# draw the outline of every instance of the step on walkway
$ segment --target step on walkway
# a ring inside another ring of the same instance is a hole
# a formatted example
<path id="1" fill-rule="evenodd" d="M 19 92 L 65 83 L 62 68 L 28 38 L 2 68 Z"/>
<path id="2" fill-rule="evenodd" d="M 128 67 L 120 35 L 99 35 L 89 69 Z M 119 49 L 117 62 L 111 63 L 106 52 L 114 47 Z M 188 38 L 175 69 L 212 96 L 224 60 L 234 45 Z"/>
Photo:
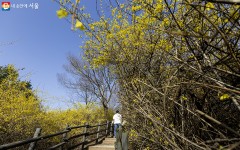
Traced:
<path id="1" fill-rule="evenodd" d="M 102 140 L 104 141 L 100 144 L 92 146 L 89 146 L 89 150 L 115 150 L 114 145 L 114 144 L 116 140 L 115 138 L 105 138 L 105 140 Z"/>

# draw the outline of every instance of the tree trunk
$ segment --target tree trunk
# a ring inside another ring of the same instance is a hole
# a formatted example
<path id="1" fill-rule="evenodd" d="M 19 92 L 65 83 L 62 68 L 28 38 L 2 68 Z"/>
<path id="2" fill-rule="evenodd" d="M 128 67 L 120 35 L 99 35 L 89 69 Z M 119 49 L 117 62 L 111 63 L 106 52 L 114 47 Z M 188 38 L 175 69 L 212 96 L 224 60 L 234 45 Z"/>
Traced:
<path id="1" fill-rule="evenodd" d="M 107 121 L 108 117 L 108 106 L 104 105 L 103 104 L 104 112 L 104 117 Z"/>

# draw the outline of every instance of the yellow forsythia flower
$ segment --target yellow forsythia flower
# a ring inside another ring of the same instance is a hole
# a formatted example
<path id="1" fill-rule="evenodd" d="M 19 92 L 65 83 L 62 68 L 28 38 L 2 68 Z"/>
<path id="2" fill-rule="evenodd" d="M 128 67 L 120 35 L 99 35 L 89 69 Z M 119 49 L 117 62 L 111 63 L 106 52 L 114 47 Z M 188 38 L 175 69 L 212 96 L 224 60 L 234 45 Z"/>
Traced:
<path id="1" fill-rule="evenodd" d="M 138 102 L 137 99 L 134 99 L 133 102 L 136 103 Z"/>
<path id="2" fill-rule="evenodd" d="M 169 19 L 168 18 L 164 18 L 163 21 L 163 22 L 165 25 L 169 25 L 170 23 Z"/>
<path id="3" fill-rule="evenodd" d="M 133 12 L 136 11 L 136 6 L 132 6 L 132 10 Z"/>
<path id="4" fill-rule="evenodd" d="M 81 0 L 76 0 L 76 3 L 79 3 L 80 1 Z"/>
<path id="5" fill-rule="evenodd" d="M 206 4 L 207 9 L 206 7 L 206 10 L 210 11 L 209 10 L 214 8 L 214 7 L 213 3 L 209 2 Z"/>
<path id="6" fill-rule="evenodd" d="M 181 99 L 183 100 L 187 100 L 188 98 L 184 96 L 182 96 Z"/>
<path id="7" fill-rule="evenodd" d="M 223 94 L 220 98 L 220 100 L 225 100 L 230 98 L 231 97 L 227 94 Z"/>
<path id="8" fill-rule="evenodd" d="M 60 18 L 60 19 L 68 16 L 68 12 L 66 10 L 62 9 L 61 9 L 57 11 L 56 10 L 58 18 Z"/>
<path id="9" fill-rule="evenodd" d="M 96 29 L 95 28 L 93 24 L 89 24 L 90 29 L 92 30 Z"/>
<path id="10" fill-rule="evenodd" d="M 141 6 L 132 6 L 132 10 L 133 12 L 137 11 L 141 9 Z"/>
<path id="11" fill-rule="evenodd" d="M 144 150 L 151 150 L 149 149 L 151 148 L 148 147 L 144 148 Z"/>
<path id="12" fill-rule="evenodd" d="M 84 30 L 85 29 L 83 23 L 78 20 L 76 20 L 76 22 L 75 27 L 81 30 Z"/>
<path id="13" fill-rule="evenodd" d="M 157 4 L 155 10 L 156 12 L 160 12 L 163 8 L 162 4 L 160 3 L 161 4 Z"/>
<path id="14" fill-rule="evenodd" d="M 165 140 L 164 143 L 166 145 L 170 144 L 168 142 L 168 141 Z"/>

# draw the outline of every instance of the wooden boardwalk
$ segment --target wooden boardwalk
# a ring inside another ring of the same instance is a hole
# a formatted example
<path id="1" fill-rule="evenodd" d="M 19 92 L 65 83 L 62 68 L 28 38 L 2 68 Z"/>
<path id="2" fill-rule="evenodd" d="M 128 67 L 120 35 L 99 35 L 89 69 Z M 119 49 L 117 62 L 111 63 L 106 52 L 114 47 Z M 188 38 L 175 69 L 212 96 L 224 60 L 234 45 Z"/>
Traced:
<path id="1" fill-rule="evenodd" d="M 105 138 L 102 143 L 95 145 L 91 146 L 90 145 L 88 150 L 115 150 L 114 145 L 114 144 L 116 140 L 115 138 Z"/>

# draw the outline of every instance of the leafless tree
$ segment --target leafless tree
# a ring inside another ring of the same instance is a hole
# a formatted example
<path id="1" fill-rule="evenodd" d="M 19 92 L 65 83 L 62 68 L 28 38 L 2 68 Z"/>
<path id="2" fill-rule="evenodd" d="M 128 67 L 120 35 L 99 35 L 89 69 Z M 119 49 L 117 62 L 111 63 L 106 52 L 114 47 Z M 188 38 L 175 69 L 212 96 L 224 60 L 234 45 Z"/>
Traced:
<path id="1" fill-rule="evenodd" d="M 86 104 L 90 102 L 96 102 L 100 104 L 103 108 L 105 117 L 107 117 L 109 107 L 111 99 L 113 98 L 116 93 L 116 83 L 113 76 L 110 72 L 110 71 L 109 67 L 93 68 L 92 68 L 88 62 L 74 56 L 69 56 L 68 58 L 69 64 L 64 66 L 64 67 L 66 71 L 72 77 L 68 78 L 65 74 L 59 74 L 58 77 L 59 81 L 66 87 L 75 91 L 80 97 L 84 99 L 84 101 Z"/>

